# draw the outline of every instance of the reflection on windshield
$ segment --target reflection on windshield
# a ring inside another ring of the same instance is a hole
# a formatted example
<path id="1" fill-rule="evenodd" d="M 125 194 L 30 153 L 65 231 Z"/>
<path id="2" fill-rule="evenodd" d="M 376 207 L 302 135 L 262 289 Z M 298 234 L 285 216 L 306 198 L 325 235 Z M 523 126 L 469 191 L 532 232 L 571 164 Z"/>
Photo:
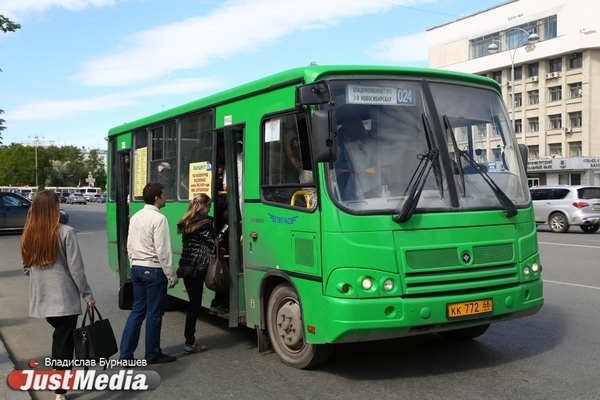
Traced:
<path id="1" fill-rule="evenodd" d="M 429 158 L 432 147 L 448 154 L 446 165 L 441 165 L 441 157 L 433 157 L 435 173 L 423 174 L 422 189 L 416 208 L 416 213 L 430 210 L 459 209 L 505 209 L 506 205 L 500 203 L 495 186 L 517 206 L 527 204 L 529 195 L 516 141 L 512 132 L 502 100 L 495 91 L 479 87 L 439 82 L 429 82 L 437 114 L 434 118 L 423 98 L 420 81 L 393 80 L 343 81 L 332 81 L 338 127 L 339 159 L 330 165 L 328 184 L 333 197 L 343 208 L 364 212 L 399 212 L 409 197 L 411 182 L 419 172 L 421 161 Z M 437 117 L 441 122 L 445 115 L 454 135 L 444 132 L 438 135 L 428 134 L 426 121 Z M 494 183 L 491 187 L 468 159 L 484 170 Z M 452 204 L 448 195 L 448 184 L 459 195 L 458 204 Z M 458 151 L 466 153 L 469 157 L 458 157 Z"/>

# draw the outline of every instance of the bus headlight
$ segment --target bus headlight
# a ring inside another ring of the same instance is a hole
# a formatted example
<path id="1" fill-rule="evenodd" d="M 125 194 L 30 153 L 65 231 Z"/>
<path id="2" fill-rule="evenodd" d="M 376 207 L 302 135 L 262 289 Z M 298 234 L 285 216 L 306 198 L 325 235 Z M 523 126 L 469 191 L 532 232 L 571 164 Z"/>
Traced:
<path id="1" fill-rule="evenodd" d="M 362 280 L 362 285 L 363 289 L 368 290 L 369 290 L 372 288 L 373 284 L 372 278 L 366 277 Z"/>
<path id="2" fill-rule="evenodd" d="M 394 284 L 392 280 L 390 279 L 386 279 L 383 284 L 383 288 L 384 290 L 389 292 L 393 290 L 394 288 Z"/>
<path id="3" fill-rule="evenodd" d="M 540 265 L 536 262 L 534 262 L 531 267 L 532 271 L 535 273 L 539 271 L 540 271 Z"/>
<path id="4" fill-rule="evenodd" d="M 525 266 L 523 269 L 523 273 L 525 276 L 529 276 L 531 272 L 530 268 L 529 266 Z"/>

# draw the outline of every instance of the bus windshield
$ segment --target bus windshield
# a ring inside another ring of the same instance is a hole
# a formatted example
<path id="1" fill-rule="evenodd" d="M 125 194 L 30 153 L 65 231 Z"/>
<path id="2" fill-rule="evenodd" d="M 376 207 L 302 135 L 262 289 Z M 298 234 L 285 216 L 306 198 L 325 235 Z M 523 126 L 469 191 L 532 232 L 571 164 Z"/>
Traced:
<path id="1" fill-rule="evenodd" d="M 524 206 L 529 202 L 526 176 L 516 140 L 502 100 L 498 93 L 490 88 L 474 85 L 456 84 L 439 81 L 370 79 L 366 80 L 330 80 L 334 100 L 338 131 L 338 160 L 329 164 L 328 188 L 337 204 L 350 212 L 387 213 L 400 211 L 418 186 L 421 190 L 414 200 L 416 212 L 449 210 L 502 209 Z M 424 92 L 425 83 L 433 100 L 427 101 Z"/>

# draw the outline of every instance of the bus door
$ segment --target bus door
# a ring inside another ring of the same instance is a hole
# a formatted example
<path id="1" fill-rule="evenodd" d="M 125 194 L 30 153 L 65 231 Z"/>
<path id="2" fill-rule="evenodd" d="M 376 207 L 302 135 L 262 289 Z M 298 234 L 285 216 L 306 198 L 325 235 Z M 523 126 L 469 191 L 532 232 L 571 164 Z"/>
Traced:
<path id="1" fill-rule="evenodd" d="M 108 232 L 109 238 L 109 246 L 116 241 L 117 251 L 117 261 L 120 285 L 124 284 L 128 278 L 128 267 L 127 240 L 129 220 L 130 178 L 130 167 L 131 151 L 128 149 L 123 151 L 115 151 L 112 158 L 111 177 L 111 182 L 109 196 L 107 203 L 114 202 L 114 207 L 107 206 L 109 213 L 107 217 L 109 221 L 117 221 L 113 226 L 115 232 Z M 116 253 L 110 251 L 111 255 Z"/>
<path id="2" fill-rule="evenodd" d="M 244 300 L 244 277 L 242 241 L 244 206 L 244 172 L 243 174 L 245 129 L 244 125 L 232 125 L 224 127 L 223 131 L 217 132 L 217 171 L 220 163 L 224 162 L 224 174 L 225 172 L 227 213 L 226 222 L 228 226 L 227 235 L 229 263 L 229 270 L 231 278 L 228 307 L 229 311 L 229 327 L 237 327 L 239 322 L 245 322 L 245 304 L 240 304 L 240 299 Z M 222 219 L 222 208 L 217 204 L 214 209 L 216 220 Z M 215 227 L 218 233 L 222 225 Z M 213 194 L 213 198 L 218 199 L 218 195 Z M 217 186 L 213 192 L 218 191 Z M 221 142 L 223 147 L 221 152 Z"/>
<path id="3" fill-rule="evenodd" d="M 246 181 L 244 220 L 244 260 L 246 269 L 248 325 L 258 325 L 259 310 L 268 304 L 270 293 L 259 293 L 267 275 L 276 275 L 288 281 L 294 280 L 293 289 L 298 291 L 321 290 L 321 232 L 320 215 L 317 211 L 318 202 L 315 170 L 311 157 L 306 115 L 304 111 L 293 111 L 265 117 L 261 124 L 259 139 L 259 153 L 255 155 L 247 154 L 248 167 L 244 171 L 256 170 L 255 178 L 246 173 Z M 259 189 L 259 193 L 251 193 L 254 187 Z"/>

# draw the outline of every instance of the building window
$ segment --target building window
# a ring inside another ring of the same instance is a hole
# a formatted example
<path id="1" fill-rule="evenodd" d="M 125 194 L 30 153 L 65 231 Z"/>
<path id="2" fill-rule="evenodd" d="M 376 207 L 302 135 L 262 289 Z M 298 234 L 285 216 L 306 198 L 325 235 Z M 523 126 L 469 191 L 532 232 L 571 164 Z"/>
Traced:
<path id="1" fill-rule="evenodd" d="M 582 97 L 582 84 L 583 83 L 579 82 L 577 83 L 569 84 L 569 88 L 570 98 L 578 98 Z"/>
<path id="2" fill-rule="evenodd" d="M 582 68 L 582 53 L 574 53 L 570 55 L 569 64 L 569 69 L 573 69 Z"/>
<path id="3" fill-rule="evenodd" d="M 520 119 L 516 119 L 514 125 L 515 129 L 515 133 L 522 133 L 522 120 Z"/>
<path id="4" fill-rule="evenodd" d="M 546 40 L 558 37 L 557 36 L 557 15 L 555 14 L 537 21 L 536 22 L 536 27 L 539 27 L 537 32 L 541 40 Z"/>
<path id="5" fill-rule="evenodd" d="M 578 157 L 582 156 L 582 144 L 581 140 L 576 142 L 572 142 L 568 143 L 569 147 L 569 156 L 572 157 Z"/>
<path id="6" fill-rule="evenodd" d="M 501 161 L 501 149 L 499 148 L 492 148 L 493 158 L 494 156 L 494 161 Z"/>
<path id="7" fill-rule="evenodd" d="M 514 101 L 515 107 L 521 107 L 522 105 L 522 93 L 515 93 L 514 96 Z"/>
<path id="8" fill-rule="evenodd" d="M 550 60 L 549 61 L 549 72 L 561 72 L 562 70 L 562 56 L 561 58 L 557 58 Z"/>
<path id="9" fill-rule="evenodd" d="M 538 117 L 533 117 L 535 118 L 528 118 L 529 132 L 535 132 L 539 131 L 539 121 Z"/>
<path id="10" fill-rule="evenodd" d="M 573 112 L 568 114 L 569 118 L 569 126 L 572 127 L 581 127 L 582 125 L 582 113 L 583 112 L 579 111 L 577 112 Z"/>
<path id="11" fill-rule="evenodd" d="M 479 125 L 477 126 L 478 132 L 478 134 L 480 138 L 485 138 L 487 135 L 487 129 L 486 125 Z"/>
<path id="12" fill-rule="evenodd" d="M 554 87 L 550 87 L 549 90 L 549 101 L 558 101 L 562 99 L 562 86 L 556 86 Z"/>
<path id="13" fill-rule="evenodd" d="M 520 66 L 514 68 L 514 77 L 515 81 L 520 80 L 522 80 L 522 67 Z"/>
<path id="14" fill-rule="evenodd" d="M 531 105 L 538 104 L 539 102 L 539 91 L 537 90 L 531 90 L 533 91 L 528 91 L 528 104 Z"/>
<path id="15" fill-rule="evenodd" d="M 529 156 L 527 157 L 535 159 L 539 158 L 539 147 L 538 145 L 534 145 L 532 146 L 528 146 L 528 150 Z"/>
<path id="16" fill-rule="evenodd" d="M 502 82 L 502 71 L 496 71 L 494 72 L 493 73 L 492 78 L 499 84 L 503 83 Z"/>
<path id="17" fill-rule="evenodd" d="M 563 128 L 562 127 L 562 119 L 560 114 L 556 114 L 554 115 L 550 115 L 549 118 L 550 125 L 550 129 L 554 130 Z"/>
<path id="18" fill-rule="evenodd" d="M 558 143 L 554 144 L 549 144 L 548 147 L 549 152 L 550 156 L 554 156 L 559 157 L 562 155 L 562 144 Z"/>
<path id="19" fill-rule="evenodd" d="M 581 174 L 577 173 L 573 173 L 575 174 L 559 174 L 559 184 L 562 185 L 581 185 Z"/>
<path id="20" fill-rule="evenodd" d="M 529 77 L 539 76 L 539 64 L 537 63 L 533 63 L 528 65 L 528 71 Z"/>

